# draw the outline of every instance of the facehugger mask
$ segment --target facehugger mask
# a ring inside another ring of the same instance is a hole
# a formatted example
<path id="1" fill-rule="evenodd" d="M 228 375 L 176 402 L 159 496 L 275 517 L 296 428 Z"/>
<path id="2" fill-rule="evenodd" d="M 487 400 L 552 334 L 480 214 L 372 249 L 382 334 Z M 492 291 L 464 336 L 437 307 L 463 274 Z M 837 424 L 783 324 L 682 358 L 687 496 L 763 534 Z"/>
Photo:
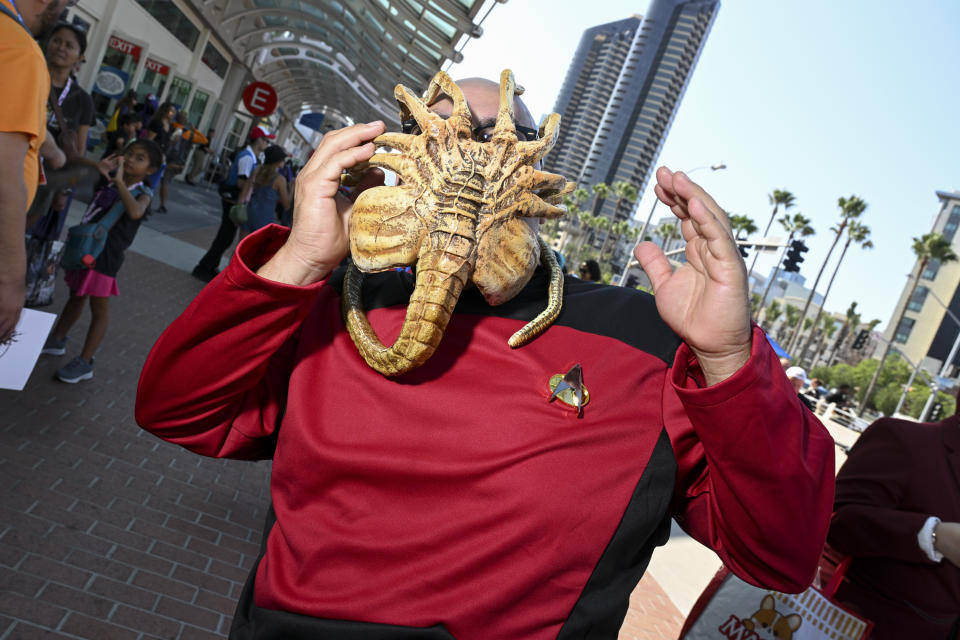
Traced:
<path id="1" fill-rule="evenodd" d="M 401 153 L 377 153 L 345 175 L 345 183 L 370 167 L 382 167 L 398 174 L 399 186 L 381 186 L 362 192 L 353 206 L 349 226 L 352 261 L 345 277 L 342 308 L 348 330 L 363 359 L 374 369 L 387 376 L 399 375 L 422 365 L 437 349 L 463 288 L 472 281 L 490 305 L 499 305 L 511 299 L 528 283 L 539 261 L 550 271 L 547 308 L 508 340 L 510 347 L 522 346 L 544 331 L 559 315 L 562 298 L 563 275 L 551 250 L 523 218 L 557 218 L 567 213 L 557 204 L 576 186 L 562 176 L 534 169 L 534 165 L 555 145 L 561 117 L 554 112 L 545 119 L 539 140 L 518 140 L 514 123 L 514 96 L 519 94 L 510 69 L 501 74 L 498 114 L 493 134 L 485 143 L 472 139 L 471 115 L 464 94 L 445 72 L 435 74 L 422 100 L 401 84 L 394 90 L 404 119 L 415 118 L 421 134 L 386 133 L 373 140 L 377 148 L 390 147 Z M 415 286 L 399 336 L 389 348 L 381 343 L 366 317 L 360 300 L 364 272 L 378 272 L 416 264 Z M 453 99 L 453 113 L 446 120 L 427 108 L 443 93 Z"/>

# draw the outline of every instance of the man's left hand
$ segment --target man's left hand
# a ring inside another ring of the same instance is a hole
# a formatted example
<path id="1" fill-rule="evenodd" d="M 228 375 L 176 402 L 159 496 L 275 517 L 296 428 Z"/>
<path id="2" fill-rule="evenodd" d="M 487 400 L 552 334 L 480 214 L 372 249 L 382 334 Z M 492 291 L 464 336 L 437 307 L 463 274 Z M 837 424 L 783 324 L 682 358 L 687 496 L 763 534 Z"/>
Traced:
<path id="1" fill-rule="evenodd" d="M 656 194 L 660 201 L 669 206 L 679 220 L 683 236 L 687 243 L 685 251 L 687 262 L 675 271 L 661 249 L 652 242 L 642 242 L 635 250 L 635 256 L 651 280 L 659 313 L 664 320 L 689 346 L 697 357 L 708 385 L 716 384 L 731 376 L 749 359 L 752 335 L 747 275 L 726 215 L 709 194 L 683 174 L 661 167 L 657 172 Z"/>

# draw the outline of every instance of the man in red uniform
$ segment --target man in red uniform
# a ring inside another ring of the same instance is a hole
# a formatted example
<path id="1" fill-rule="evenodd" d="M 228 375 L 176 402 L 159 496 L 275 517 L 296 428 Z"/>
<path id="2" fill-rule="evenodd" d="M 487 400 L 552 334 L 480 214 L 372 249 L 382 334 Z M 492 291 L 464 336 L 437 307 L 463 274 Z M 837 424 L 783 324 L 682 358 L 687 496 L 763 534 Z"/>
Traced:
<path id="1" fill-rule="evenodd" d="M 644 243 L 636 250 L 657 294 L 566 279 L 562 314 L 545 333 L 516 351 L 506 339 L 544 308 L 548 276 L 540 271 L 514 299 L 489 307 L 475 288 L 464 291 L 438 348 L 422 367 L 389 379 L 365 365 L 345 329 L 340 310 L 341 271 L 334 270 L 347 253 L 349 203 L 337 195 L 341 172 L 370 158 L 384 123 L 373 122 L 329 133 L 298 178 L 293 227 L 268 227 L 243 240 L 234 259 L 160 338 L 145 366 L 138 393 L 137 422 L 154 434 L 204 455 L 273 460 L 272 507 L 262 555 L 242 596 L 230 638 L 396 638 L 479 639 L 614 638 L 654 548 L 668 540 L 671 515 L 746 580 L 784 591 L 801 591 L 812 579 L 825 537 L 833 495 L 833 441 L 814 416 L 801 405 L 760 329 L 751 326 L 745 269 L 721 207 L 684 175 L 660 168 L 656 193 L 682 221 L 689 262 L 675 271 L 655 244 Z M 389 272 L 366 276 L 363 301 L 373 328 L 386 339 L 399 331 L 413 284 L 408 274 Z M 499 89 L 495 82 L 472 80 L 459 83 L 468 99 L 475 135 L 497 117 Z M 550 400 L 549 379 L 579 364 L 590 398 L 582 412 Z M 535 126 L 521 101 L 516 101 L 517 125 Z M 444 97 L 430 108 L 449 118 L 452 102 Z"/>
<path id="2" fill-rule="evenodd" d="M 960 416 L 955 415 L 935 424 L 885 418 L 875 422 L 858 438 L 838 476 L 835 513 L 829 532 L 829 542 L 839 551 L 855 558 L 844 583 L 837 593 L 837 599 L 854 607 L 875 624 L 872 640 L 938 640 L 957 639 L 960 622 Z"/>

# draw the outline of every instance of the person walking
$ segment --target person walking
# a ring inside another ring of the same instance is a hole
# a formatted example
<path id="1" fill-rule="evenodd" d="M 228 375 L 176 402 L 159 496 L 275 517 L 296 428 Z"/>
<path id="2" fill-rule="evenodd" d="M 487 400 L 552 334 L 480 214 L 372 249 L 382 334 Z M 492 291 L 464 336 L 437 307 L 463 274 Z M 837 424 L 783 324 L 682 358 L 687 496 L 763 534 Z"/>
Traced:
<path id="1" fill-rule="evenodd" d="M 280 171 L 286 157 L 285 151 L 277 145 L 271 145 L 264 153 L 264 164 L 255 170 L 252 182 L 252 192 L 247 208 L 248 214 L 247 221 L 243 226 L 243 236 L 277 221 L 277 203 L 285 211 L 290 207 L 291 201 L 286 178 Z"/>
<path id="2" fill-rule="evenodd" d="M 79 318 L 88 299 L 92 317 L 85 341 L 80 354 L 55 373 L 62 382 L 73 383 L 93 378 L 94 356 L 105 335 L 108 324 L 108 310 L 110 297 L 119 295 L 116 276 L 123 263 L 125 250 L 130 246 L 146 213 L 153 193 L 144 181 L 162 164 L 162 155 L 158 146 L 152 141 L 141 139 L 130 143 L 122 157 L 115 156 L 102 161 L 101 166 L 117 169 L 109 185 L 97 192 L 83 217 L 83 223 L 96 222 L 120 208 L 125 211 L 110 229 L 105 247 L 92 268 L 79 270 L 65 270 L 64 278 L 70 289 L 70 296 L 42 350 L 46 355 L 62 355 L 66 353 L 66 342 L 69 331 Z"/>
<path id="3" fill-rule="evenodd" d="M 209 249 L 192 271 L 193 276 L 207 283 L 219 273 L 219 264 L 225 251 L 231 247 L 237 234 L 237 228 L 229 215 L 231 207 L 238 202 L 241 192 L 252 175 L 258 163 L 259 154 L 265 150 L 275 136 L 263 127 L 255 125 L 249 135 L 249 142 L 237 155 L 231 165 L 227 176 L 221 184 L 219 191 L 222 209 L 221 223 Z"/>
<path id="4" fill-rule="evenodd" d="M 196 186 L 198 179 L 203 177 L 210 154 L 211 154 L 210 145 L 215 134 L 215 129 L 211 128 L 207 133 L 206 138 L 206 142 L 200 144 L 194 152 L 191 170 L 185 179 L 186 183 L 192 186 Z"/>
<path id="5" fill-rule="evenodd" d="M 163 172 L 159 178 L 160 194 L 160 207 L 157 209 L 158 213 L 166 213 L 167 182 L 175 169 L 166 165 L 169 161 L 168 155 L 170 151 L 174 129 L 173 123 L 177 113 L 176 106 L 170 102 L 164 102 L 154 114 L 147 127 L 146 138 L 157 143 L 163 156 Z"/>

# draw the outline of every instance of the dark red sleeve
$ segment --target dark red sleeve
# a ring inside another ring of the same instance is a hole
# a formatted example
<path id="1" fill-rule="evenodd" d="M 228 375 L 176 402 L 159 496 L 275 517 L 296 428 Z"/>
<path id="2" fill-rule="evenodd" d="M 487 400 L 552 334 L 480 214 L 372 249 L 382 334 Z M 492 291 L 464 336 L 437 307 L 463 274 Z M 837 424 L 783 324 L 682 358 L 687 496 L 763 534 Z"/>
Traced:
<path id="1" fill-rule="evenodd" d="M 225 271 L 207 285 L 188 307 L 159 338 L 146 360 L 137 391 L 136 420 L 141 427 L 161 438 L 207 456 L 255 459 L 272 457 L 273 436 L 285 406 L 287 385 L 296 343 L 296 333 L 324 282 L 307 287 L 288 286 L 262 279 L 254 273 L 284 242 L 289 231 L 273 224 L 243 239 L 234 258 Z"/>
<path id="2" fill-rule="evenodd" d="M 912 458 L 916 449 L 901 438 L 900 430 L 901 420 L 881 419 L 872 424 L 858 439 L 838 475 L 835 510 L 829 534 L 829 543 L 840 552 L 854 557 L 881 557 L 930 565 L 935 564 L 919 547 L 917 536 L 930 514 L 902 508 L 904 496 L 911 482 L 910 470 L 921 468 L 925 461 Z M 919 427 L 915 424 L 911 424 L 914 431 Z"/>
<path id="3" fill-rule="evenodd" d="M 827 532 L 834 495 L 834 440 L 815 416 L 799 400 L 762 331 L 755 326 L 750 359 L 733 377 L 706 389 L 695 357 L 685 344 L 678 349 L 664 397 L 664 418 L 679 464 L 675 504 L 676 519 L 689 534 L 716 551 L 726 566 L 751 584 L 784 592 L 804 591 L 814 577 Z"/>

